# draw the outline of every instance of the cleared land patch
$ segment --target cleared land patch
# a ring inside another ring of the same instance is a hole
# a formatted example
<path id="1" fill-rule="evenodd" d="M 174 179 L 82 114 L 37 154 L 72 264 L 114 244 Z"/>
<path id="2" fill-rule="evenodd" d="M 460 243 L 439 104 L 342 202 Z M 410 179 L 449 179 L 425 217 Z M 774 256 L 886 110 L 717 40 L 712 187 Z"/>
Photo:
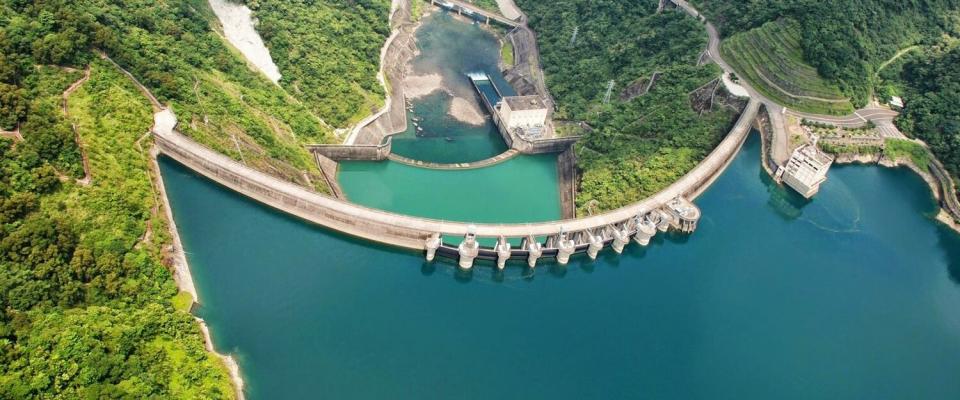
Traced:
<path id="1" fill-rule="evenodd" d="M 848 114 L 854 111 L 852 104 L 841 92 L 839 88 L 821 77 L 815 68 L 805 62 L 800 44 L 800 27 L 796 21 L 787 18 L 767 23 L 760 27 L 735 35 L 724 41 L 721 50 L 723 57 L 759 91 L 772 100 L 791 108 L 807 112 L 838 115 Z"/>

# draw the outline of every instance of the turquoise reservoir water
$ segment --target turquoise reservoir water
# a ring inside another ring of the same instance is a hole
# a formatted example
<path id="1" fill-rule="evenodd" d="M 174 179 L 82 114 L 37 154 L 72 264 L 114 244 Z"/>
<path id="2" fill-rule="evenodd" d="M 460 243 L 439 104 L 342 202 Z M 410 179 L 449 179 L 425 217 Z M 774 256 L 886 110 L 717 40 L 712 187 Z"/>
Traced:
<path id="1" fill-rule="evenodd" d="M 489 75 L 506 95 L 515 95 L 514 91 L 504 79 L 498 68 L 500 45 L 495 35 L 483 29 L 479 24 L 466 22 L 456 19 L 449 13 L 435 10 L 434 14 L 426 16 L 416 35 L 420 54 L 412 61 L 413 75 L 437 74 L 443 78 L 443 90 L 412 101 L 412 111 L 408 113 L 408 128 L 406 132 L 394 136 L 392 149 L 394 153 L 413 159 L 442 163 L 469 162 L 490 158 L 507 150 L 506 146 L 481 103 L 466 74 L 472 72 L 483 72 Z M 459 97 L 473 104 L 486 118 L 482 125 L 472 125 L 461 123 L 448 114 L 453 96 Z"/>
<path id="2" fill-rule="evenodd" d="M 517 157 L 489 167 L 466 170 L 435 170 L 410 166 L 393 162 L 357 162 L 341 163 L 338 178 L 349 199 L 353 202 L 371 207 L 423 217 L 470 222 L 522 222 L 556 220 L 561 216 L 555 154 Z"/>
<path id="3" fill-rule="evenodd" d="M 351 239 L 279 214 L 232 193 L 164 159 L 160 164 L 202 302 L 198 313 L 210 323 L 218 349 L 238 355 L 250 399 L 332 398 L 337 399 L 572 399 L 595 398 L 714 399 L 960 399 L 960 239 L 929 219 L 936 207 L 924 183 L 908 171 L 863 167 L 836 167 L 815 201 L 805 205 L 770 184 L 759 168 L 759 141 L 751 139 L 729 169 L 698 202 L 705 216 L 693 237 L 660 237 L 646 250 L 633 245 L 621 257 L 606 251 L 596 263 L 578 257 L 569 266 L 543 265 L 532 271 L 514 264 L 501 274 L 484 265 L 462 274 L 449 262 L 425 263 L 421 255 Z"/>
<path id="4" fill-rule="evenodd" d="M 527 222 L 559 219 L 562 214 L 559 199 L 556 155 L 518 156 L 502 163 L 481 169 L 450 171 L 419 168 L 393 162 L 341 162 L 338 179 L 348 198 L 353 202 L 371 207 L 425 217 L 470 222 Z M 472 126 L 458 121 L 447 115 L 452 96 L 458 96 L 482 107 L 478 94 L 466 75 L 470 72 L 485 72 L 508 94 L 515 94 L 497 69 L 499 46 L 495 36 L 477 25 L 458 20 L 446 12 L 437 12 L 425 18 L 416 35 L 421 54 L 413 62 L 414 74 L 436 74 L 443 77 L 445 89 L 413 101 L 407 132 L 394 136 L 392 152 L 414 159 L 442 163 L 470 162 L 488 158 L 506 151 L 507 147 L 488 117 L 483 126 Z"/>

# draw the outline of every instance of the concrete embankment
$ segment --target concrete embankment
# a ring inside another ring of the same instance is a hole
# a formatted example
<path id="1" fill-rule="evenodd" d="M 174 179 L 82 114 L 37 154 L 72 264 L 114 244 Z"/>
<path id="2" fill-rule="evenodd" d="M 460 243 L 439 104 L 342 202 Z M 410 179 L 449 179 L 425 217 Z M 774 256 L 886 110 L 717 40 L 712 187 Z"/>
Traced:
<path id="1" fill-rule="evenodd" d="M 473 162 L 451 163 L 438 163 L 416 160 L 395 154 L 388 155 L 389 160 L 411 166 L 430 169 L 443 170 L 462 170 L 483 168 L 492 166 L 508 160 L 519 154 L 516 150 L 511 149 L 490 158 Z"/>
<path id="2" fill-rule="evenodd" d="M 387 244 L 420 251 L 424 249 L 425 240 L 435 234 L 461 236 L 473 231 L 478 237 L 496 238 L 502 236 L 513 238 L 556 235 L 562 231 L 576 232 L 602 228 L 634 218 L 638 215 L 657 209 L 678 196 L 693 198 L 700 194 L 725 167 L 740 148 L 749 132 L 759 106 L 758 102 L 751 100 L 733 128 L 724 140 L 696 167 L 670 186 L 643 201 L 602 214 L 578 219 L 526 224 L 474 224 L 427 219 L 395 214 L 364 207 L 319 194 L 294 184 L 252 169 L 205 147 L 176 132 L 155 133 L 156 145 L 160 151 L 197 172 L 229 188 L 274 208 L 348 234 Z"/>
<path id="3" fill-rule="evenodd" d="M 570 147 L 558 156 L 557 162 L 557 166 L 559 185 L 559 196 L 561 207 L 561 218 L 568 219 L 576 218 L 576 204 L 577 178 L 576 155 L 574 148 Z"/>
<path id="4" fill-rule="evenodd" d="M 344 143 L 348 145 L 378 145 L 391 135 L 405 131 L 407 127 L 407 116 L 404 104 L 404 88 L 402 83 L 407 72 L 407 64 L 416 54 L 415 32 L 420 23 L 413 21 L 411 2 L 420 0 L 393 0 L 390 20 L 392 32 L 381 51 L 380 60 L 381 69 L 378 78 L 387 92 L 384 107 L 374 114 L 364 119 L 353 128 Z"/>

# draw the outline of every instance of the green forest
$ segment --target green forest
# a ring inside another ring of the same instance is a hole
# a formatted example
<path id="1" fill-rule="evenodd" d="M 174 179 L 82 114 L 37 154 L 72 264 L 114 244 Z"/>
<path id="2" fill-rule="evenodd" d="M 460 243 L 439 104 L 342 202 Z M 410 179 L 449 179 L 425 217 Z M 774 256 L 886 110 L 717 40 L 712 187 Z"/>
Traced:
<path id="1" fill-rule="evenodd" d="M 90 78 L 68 97 L 69 116 L 63 113 L 63 91 L 84 76 L 83 71 L 61 67 L 41 67 L 19 86 L 26 94 L 28 112 L 20 127 L 24 140 L 0 138 L 0 274 L 0 398 L 232 398 L 234 394 L 224 366 L 214 355 L 206 352 L 198 325 L 185 310 L 175 310 L 172 300 L 178 293 L 165 262 L 170 238 L 151 183 L 147 154 L 137 144 L 151 126 L 151 107 L 141 93 L 109 63 L 91 59 Z M 84 174 L 77 140 L 81 141 L 90 163 L 91 182 L 79 180 Z M 76 126 L 76 140 L 71 124 Z"/>
<path id="2" fill-rule="evenodd" d="M 376 78 L 379 67 L 380 50 L 391 31 L 387 20 L 390 10 L 390 0 L 362 0 L 345 2 L 336 0 L 306 1 L 302 0 L 245 0 L 259 22 L 257 29 L 268 47 L 275 62 L 283 74 L 281 85 L 332 126 L 345 127 L 376 111 L 383 103 L 384 92 Z"/>
<path id="3" fill-rule="evenodd" d="M 782 18 L 796 21 L 800 28 L 800 43 L 805 61 L 817 69 L 821 76 L 837 85 L 846 96 L 851 97 L 856 107 L 864 106 L 873 90 L 874 74 L 881 64 L 907 46 L 933 43 L 944 33 L 955 36 L 960 34 L 960 0 L 837 0 L 833 1 L 811 0 L 754 0 L 746 3 L 740 0 L 692 0 L 698 9 L 719 28 L 722 36 L 730 37 Z"/>
<path id="4" fill-rule="evenodd" d="M 343 46 L 337 58 L 287 74 L 292 80 L 278 87 L 254 70 L 221 37 L 219 24 L 205 0 L 0 1 L 0 222 L 0 398 L 234 398 L 226 369 L 216 356 L 205 351 L 201 332 L 171 277 L 170 237 L 148 162 L 153 106 L 120 68 L 127 70 L 179 116 L 179 131 L 250 166 L 323 191 L 327 189 L 304 143 L 336 141 L 324 118 L 347 120 L 375 102 L 380 89 L 375 83 L 376 54 L 386 32 L 385 2 L 325 5 L 339 15 L 314 26 L 311 31 L 336 41 L 298 51 Z M 324 81 L 295 80 L 297 74 L 310 75 L 325 70 Z M 331 98 L 352 90 L 356 102 L 342 103 Z M 304 2 L 301 14 L 311 14 L 316 2 Z M 302 88 L 317 96 L 311 98 L 291 88 Z M 65 90 L 76 82 L 78 87 L 67 96 Z M 278 21 L 275 30 L 287 29 Z"/>
<path id="5" fill-rule="evenodd" d="M 577 152 L 581 180 L 577 197 L 578 214 L 612 209 L 634 202 L 660 190 L 690 170 L 718 144 L 734 121 L 734 111 L 719 107 L 702 115 L 692 110 L 690 92 L 721 76 L 715 65 L 697 66 L 698 57 L 706 46 L 707 36 L 704 26 L 681 12 L 667 11 L 657 14 L 657 1 L 644 1 L 640 5 L 613 0 L 564 0 L 549 3 L 530 0 L 520 0 L 518 5 L 530 16 L 531 27 L 537 31 L 548 87 L 560 106 L 554 118 L 587 122 L 593 129 L 578 143 Z M 652 77 L 655 72 L 659 74 L 654 85 L 647 94 L 633 96 L 628 94 Z M 613 85 L 609 103 L 603 101 L 611 81 Z"/>
<path id="6" fill-rule="evenodd" d="M 96 51 L 101 51 L 129 71 L 155 94 L 162 103 L 170 105 L 178 116 L 181 132 L 218 151 L 256 168 L 322 191 L 328 190 L 311 156 L 303 147 L 303 143 L 330 142 L 337 140 L 319 115 L 310 107 L 250 68 L 237 51 L 227 45 L 217 30 L 220 26 L 205 0 L 183 0 L 164 2 L 141 0 L 108 1 L 92 0 L 73 2 L 59 0 L 4 8 L 0 13 L 4 28 L 0 36 L 3 55 L 0 61 L 0 98 L 6 99 L 0 109 L 0 128 L 11 129 L 29 113 L 30 98 L 23 85 L 35 72 L 33 65 L 85 66 L 98 56 Z"/>
<path id="7" fill-rule="evenodd" d="M 895 123 L 906 133 L 925 141 L 936 156 L 955 177 L 960 175 L 960 66 L 960 40 L 945 38 L 938 44 L 925 48 L 922 53 L 913 55 L 907 59 L 900 72 L 906 107 Z"/>

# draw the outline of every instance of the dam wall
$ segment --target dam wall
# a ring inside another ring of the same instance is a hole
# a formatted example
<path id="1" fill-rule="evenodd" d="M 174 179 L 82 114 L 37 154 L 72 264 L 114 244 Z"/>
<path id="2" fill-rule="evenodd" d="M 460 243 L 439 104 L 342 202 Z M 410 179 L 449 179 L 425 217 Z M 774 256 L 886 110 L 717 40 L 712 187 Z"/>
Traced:
<path id="1" fill-rule="evenodd" d="M 469 233 L 478 238 L 503 238 L 555 237 L 564 232 L 577 238 L 577 252 L 586 249 L 583 233 L 592 233 L 602 237 L 605 242 L 611 241 L 614 234 L 611 230 L 636 231 L 631 223 L 638 217 L 659 210 L 673 200 L 686 196 L 691 200 L 701 193 L 729 163 L 739 150 L 748 134 L 759 107 L 759 101 L 751 100 L 732 129 L 716 148 L 695 168 L 663 190 L 639 202 L 608 212 L 578 219 L 532 223 L 508 224 L 475 224 L 445 221 L 401 215 L 365 207 L 317 193 L 295 184 L 253 169 L 205 147 L 174 130 L 163 132 L 154 130 L 155 143 L 159 151 L 197 172 L 245 196 L 279 210 L 315 223 L 358 237 L 382 243 L 420 251 L 426 249 L 431 238 L 442 237 L 464 237 Z"/>
<path id="2" fill-rule="evenodd" d="M 387 159 L 391 155 L 392 139 L 388 137 L 384 144 L 372 145 L 336 145 L 332 144 L 314 145 L 309 145 L 305 147 L 312 153 L 317 154 L 334 161 L 382 161 Z"/>

